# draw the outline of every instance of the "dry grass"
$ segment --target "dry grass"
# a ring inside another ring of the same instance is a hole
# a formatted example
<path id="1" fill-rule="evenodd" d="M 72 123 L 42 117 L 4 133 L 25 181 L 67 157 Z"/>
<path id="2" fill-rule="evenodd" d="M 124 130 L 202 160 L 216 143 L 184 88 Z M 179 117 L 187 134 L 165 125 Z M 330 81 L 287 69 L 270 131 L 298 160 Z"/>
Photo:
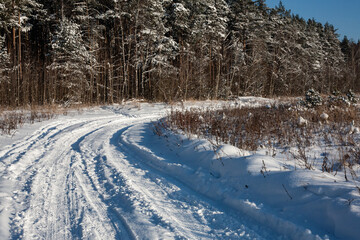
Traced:
<path id="1" fill-rule="evenodd" d="M 26 108 L 16 109 L 18 108 L 0 108 L 0 130 L 1 134 L 11 135 L 20 127 L 24 124 L 27 123 L 41 122 L 42 121 L 51 119 L 61 114 L 66 115 L 68 111 L 68 109 L 61 107 L 53 105 L 47 106 L 33 106 Z"/>
<path id="2" fill-rule="evenodd" d="M 290 102 L 282 104 L 275 104 L 272 106 L 267 106 L 255 108 L 227 108 L 220 110 L 201 110 L 197 109 L 177 111 L 174 109 L 164 121 L 162 125 L 174 130 L 180 130 L 187 134 L 191 134 L 210 139 L 216 143 L 227 143 L 246 150 L 255 151 L 260 149 L 267 148 L 272 151 L 271 155 L 276 155 L 276 149 L 297 149 L 291 152 L 292 157 L 300 161 L 305 168 L 309 169 L 313 169 L 314 162 L 312 162 L 309 149 L 313 146 L 325 146 L 329 149 L 337 149 L 338 153 L 338 159 L 328 159 L 328 155 L 323 155 L 322 171 L 333 172 L 346 167 L 351 171 L 352 167 L 356 164 L 360 164 L 360 149 L 358 129 L 360 122 L 359 108 L 357 106 L 340 103 L 329 103 L 310 109 L 302 107 L 294 102 Z"/>

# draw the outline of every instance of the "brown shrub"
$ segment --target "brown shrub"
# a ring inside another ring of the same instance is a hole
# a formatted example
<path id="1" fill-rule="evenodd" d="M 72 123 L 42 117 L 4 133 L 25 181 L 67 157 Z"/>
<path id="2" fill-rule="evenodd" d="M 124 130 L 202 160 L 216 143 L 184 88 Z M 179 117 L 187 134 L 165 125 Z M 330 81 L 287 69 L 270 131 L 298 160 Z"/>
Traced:
<path id="1" fill-rule="evenodd" d="M 310 169 L 314 168 L 308 158 L 307 148 L 314 145 L 339 146 L 349 147 L 347 151 L 338 158 L 342 165 L 345 166 L 344 160 L 347 165 L 360 164 L 359 153 L 358 134 L 354 134 L 358 131 L 360 121 L 359 108 L 355 106 L 326 104 L 315 108 L 308 109 L 300 106 L 294 103 L 287 104 L 279 104 L 254 108 L 232 108 L 228 107 L 220 110 L 213 110 L 209 109 L 203 110 L 196 109 L 188 110 L 173 110 L 165 120 L 167 126 L 171 129 L 178 129 L 188 134 L 193 134 L 213 140 L 217 143 L 227 143 L 242 149 L 254 151 L 260 148 L 289 148 L 293 147 L 297 149 L 297 153 L 293 154 L 295 159 L 300 159 L 304 164 L 305 168 Z M 331 171 L 335 168 L 328 166 L 328 159 L 324 157 L 323 168 L 324 171 Z"/>

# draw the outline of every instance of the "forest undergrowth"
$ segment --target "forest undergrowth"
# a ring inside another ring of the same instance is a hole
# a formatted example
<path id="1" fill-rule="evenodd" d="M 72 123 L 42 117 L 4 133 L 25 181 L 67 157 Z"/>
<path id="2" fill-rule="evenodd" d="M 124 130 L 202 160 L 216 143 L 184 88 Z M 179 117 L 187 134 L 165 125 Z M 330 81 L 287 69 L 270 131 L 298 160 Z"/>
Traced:
<path id="1" fill-rule="evenodd" d="M 359 129 L 360 123 L 360 105 L 353 104 L 341 97 L 331 97 L 319 104 L 315 104 L 311 106 L 304 101 L 293 100 L 259 107 L 226 107 L 219 110 L 209 109 L 172 110 L 168 116 L 161 121 L 157 127 L 185 134 L 191 138 L 196 137 L 205 138 L 215 145 L 230 144 L 244 150 L 253 151 L 265 150 L 266 154 L 276 157 L 277 155 L 286 156 L 286 160 L 295 160 L 299 168 L 313 170 L 317 169 L 336 175 L 339 171 L 343 171 L 346 181 L 358 179 L 358 173 L 360 161 L 360 133 Z"/>
<path id="2" fill-rule="evenodd" d="M 31 106 L 18 108 L 6 107 L 0 107 L 0 134 L 5 135 L 13 135 L 17 129 L 21 127 L 25 124 L 28 123 L 32 124 L 36 122 L 41 122 L 47 120 L 52 119 L 60 115 L 67 115 L 70 110 L 76 110 L 80 113 L 82 107 L 78 106 L 67 106 L 67 107 L 55 105 L 45 105 L 43 106 Z"/>

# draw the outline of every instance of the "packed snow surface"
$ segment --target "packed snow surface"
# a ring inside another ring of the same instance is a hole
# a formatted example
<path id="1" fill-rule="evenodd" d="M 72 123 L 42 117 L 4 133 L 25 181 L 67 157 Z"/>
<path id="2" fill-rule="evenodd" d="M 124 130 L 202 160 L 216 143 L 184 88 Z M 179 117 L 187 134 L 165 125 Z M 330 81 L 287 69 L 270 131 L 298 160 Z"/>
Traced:
<path id="1" fill-rule="evenodd" d="M 353 183 L 344 181 L 341 177 L 312 170 L 295 169 L 291 164 L 280 158 L 275 158 L 261 151 L 247 152 L 228 145 L 214 146 L 205 140 L 187 137 L 166 131 L 155 135 L 153 124 L 167 113 L 171 107 L 165 104 L 131 103 L 88 109 L 81 114 L 71 114 L 52 120 L 25 126 L 12 137 L 0 136 L 0 239 L 357 239 L 360 235 L 360 197 Z M 269 100 L 254 98 L 243 98 L 231 103 L 236 106 L 266 104 Z M 215 108 L 228 103 L 210 102 L 182 103 L 186 107 L 211 106 Z"/>

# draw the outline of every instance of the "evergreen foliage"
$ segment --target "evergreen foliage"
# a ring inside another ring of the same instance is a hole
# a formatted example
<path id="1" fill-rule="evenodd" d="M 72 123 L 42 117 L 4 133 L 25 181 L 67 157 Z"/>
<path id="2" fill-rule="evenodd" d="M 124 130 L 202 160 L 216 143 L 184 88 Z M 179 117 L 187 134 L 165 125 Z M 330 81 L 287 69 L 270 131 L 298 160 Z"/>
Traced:
<path id="1" fill-rule="evenodd" d="M 342 92 L 352 88 L 357 93 L 360 89 L 360 44 L 345 38 L 340 43 L 335 28 L 330 24 L 320 24 L 313 19 L 305 20 L 297 15 L 292 15 L 281 2 L 275 9 L 268 8 L 263 0 L 175 0 L 133 0 L 129 1 L 111 0 L 26 0 L 22 1 L 6 0 L 0 3 L 0 36 L 4 36 L 0 41 L 0 105 L 44 104 L 53 102 L 114 103 L 130 98 L 140 98 L 169 101 L 192 98 L 201 99 L 214 98 L 226 98 L 242 95 L 274 96 L 279 95 L 302 95 L 307 89 L 314 88 L 325 94 L 337 89 Z"/>
<path id="2" fill-rule="evenodd" d="M 353 103 L 357 103 L 357 99 L 354 92 L 350 89 L 346 94 L 347 98 L 348 98 L 349 102 Z"/>
<path id="3" fill-rule="evenodd" d="M 311 108 L 322 105 L 323 100 L 319 93 L 313 89 L 310 89 L 306 92 L 305 97 L 305 106 Z"/>
<path id="4" fill-rule="evenodd" d="M 5 40 L 5 38 L 1 36 L 0 37 L 0 83 L 1 85 L 5 85 L 9 83 L 9 79 L 8 74 L 10 71 L 9 67 L 10 61 L 10 57 L 7 52 L 7 48 L 4 46 Z"/>

